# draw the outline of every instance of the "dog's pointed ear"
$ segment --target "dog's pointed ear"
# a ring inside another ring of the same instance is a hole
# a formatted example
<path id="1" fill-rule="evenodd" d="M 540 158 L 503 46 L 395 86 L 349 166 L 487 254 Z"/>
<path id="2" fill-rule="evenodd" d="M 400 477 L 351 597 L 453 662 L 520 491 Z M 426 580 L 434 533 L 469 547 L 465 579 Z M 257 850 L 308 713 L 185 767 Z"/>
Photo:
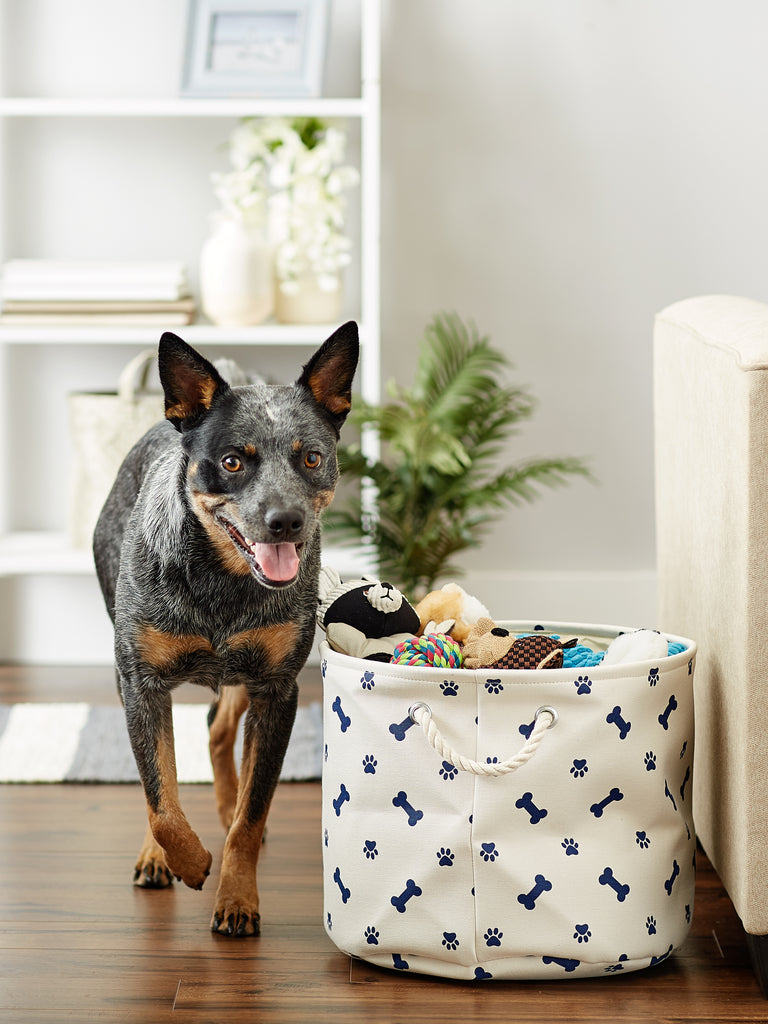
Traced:
<path id="1" fill-rule="evenodd" d="M 349 321 L 336 330 L 315 353 L 303 369 L 302 373 L 296 384 L 307 389 L 334 424 L 337 430 L 341 427 L 351 407 L 351 388 L 359 356 L 358 326 L 354 321 Z"/>
<path id="2" fill-rule="evenodd" d="M 159 373 L 165 396 L 165 416 L 180 431 L 193 427 L 211 407 L 216 399 L 228 391 L 229 387 L 213 365 L 179 337 L 170 332 L 165 332 L 160 339 L 158 357 Z"/>

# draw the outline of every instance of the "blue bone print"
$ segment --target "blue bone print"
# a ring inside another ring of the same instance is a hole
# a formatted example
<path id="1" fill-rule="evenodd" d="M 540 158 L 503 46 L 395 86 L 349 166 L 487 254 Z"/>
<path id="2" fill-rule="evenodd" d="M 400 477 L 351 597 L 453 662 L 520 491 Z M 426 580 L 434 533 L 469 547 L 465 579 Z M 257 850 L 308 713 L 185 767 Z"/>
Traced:
<path id="1" fill-rule="evenodd" d="M 399 970 L 409 970 L 409 964 L 400 954 L 394 953 L 392 955 L 393 961 L 393 965 L 394 969 Z"/>
<path id="2" fill-rule="evenodd" d="M 670 955 L 673 949 L 671 944 L 666 952 L 658 957 L 652 956 L 650 962 L 649 966 L 653 967 L 661 963 L 667 959 Z"/>
<path id="3" fill-rule="evenodd" d="M 547 965 L 552 964 L 562 967 L 566 973 L 571 973 L 576 970 L 580 963 L 580 961 L 575 959 L 547 956 L 542 957 L 542 962 Z"/>
<path id="4" fill-rule="evenodd" d="M 340 789 L 339 796 L 331 801 L 334 808 L 336 816 L 340 818 L 342 808 L 344 803 L 350 801 L 351 799 L 350 795 L 345 785 L 342 782 Z"/>
<path id="5" fill-rule="evenodd" d="M 610 804 L 614 802 L 620 802 L 623 798 L 623 793 L 617 787 L 613 787 L 608 795 L 601 801 L 591 805 L 590 810 L 593 815 L 597 818 L 602 817 L 605 808 Z"/>
<path id="6" fill-rule="evenodd" d="M 631 728 L 631 722 L 626 721 L 622 716 L 621 711 L 621 707 L 617 705 L 613 709 L 606 717 L 606 721 L 610 724 L 615 724 L 619 732 L 619 736 L 621 740 L 625 740 Z"/>
<path id="7" fill-rule="evenodd" d="M 339 867 L 337 867 L 334 872 L 333 878 L 340 890 L 342 901 L 345 905 L 349 901 L 351 894 L 350 890 L 345 887 L 342 881 Z"/>
<path id="8" fill-rule="evenodd" d="M 493 975 L 480 966 L 476 966 L 474 973 L 474 980 L 479 981 L 492 980 Z"/>
<path id="9" fill-rule="evenodd" d="M 665 796 L 669 798 L 675 810 L 677 810 L 677 806 L 673 794 L 670 792 L 667 781 L 665 778 Z"/>
<path id="10" fill-rule="evenodd" d="M 402 808 L 408 816 L 408 822 L 409 826 L 415 826 L 419 820 L 423 819 L 424 811 L 415 809 L 407 800 L 407 795 L 405 791 L 400 791 L 392 801 L 393 806 Z"/>
<path id="11" fill-rule="evenodd" d="M 417 885 L 413 879 L 406 880 L 406 887 L 400 895 L 391 897 L 391 903 L 399 913 L 404 914 L 407 908 L 407 904 L 410 899 L 414 897 L 418 897 L 422 895 L 422 889 Z"/>
<path id="12" fill-rule="evenodd" d="M 598 879 L 599 885 L 608 886 L 613 889 L 616 894 L 617 901 L 623 903 L 630 891 L 630 886 L 627 884 L 623 884 L 616 879 L 611 868 L 607 866 Z"/>
<path id="13" fill-rule="evenodd" d="M 683 782 L 680 788 L 680 795 L 682 800 L 685 801 L 685 791 L 686 787 L 691 775 L 691 770 L 690 765 L 686 767 L 686 771 Z"/>
<path id="14" fill-rule="evenodd" d="M 678 706 L 678 703 L 674 694 L 673 693 L 669 698 L 667 706 L 663 713 L 658 716 L 658 721 L 662 726 L 665 731 L 669 729 L 669 717 L 672 711 L 676 710 Z"/>
<path id="15" fill-rule="evenodd" d="M 533 802 L 533 793 L 527 792 L 515 802 L 516 808 L 526 810 L 530 817 L 530 823 L 534 825 L 547 816 L 548 810 L 538 808 Z"/>
<path id="16" fill-rule="evenodd" d="M 680 868 L 676 858 L 673 862 L 673 870 L 670 878 L 663 883 L 668 896 L 671 896 L 674 884 L 680 872 Z"/>
<path id="17" fill-rule="evenodd" d="M 527 724 L 523 724 L 519 726 L 519 732 L 526 740 L 529 739 L 534 727 L 536 723 L 535 718 L 531 723 Z"/>
<path id="18" fill-rule="evenodd" d="M 405 738 L 406 732 L 416 723 L 410 716 L 399 723 L 392 723 L 389 727 L 390 732 L 398 742 L 402 742 Z"/>
<path id="19" fill-rule="evenodd" d="M 342 708 L 340 696 L 337 696 L 330 707 L 337 715 L 339 719 L 342 733 L 345 733 L 351 724 L 351 720 L 344 712 Z"/>
<path id="20" fill-rule="evenodd" d="M 517 898 L 519 903 L 529 910 L 535 910 L 536 901 L 543 893 L 552 890 L 552 883 L 540 874 L 536 874 L 534 879 L 535 885 L 528 893 L 519 894 Z"/>

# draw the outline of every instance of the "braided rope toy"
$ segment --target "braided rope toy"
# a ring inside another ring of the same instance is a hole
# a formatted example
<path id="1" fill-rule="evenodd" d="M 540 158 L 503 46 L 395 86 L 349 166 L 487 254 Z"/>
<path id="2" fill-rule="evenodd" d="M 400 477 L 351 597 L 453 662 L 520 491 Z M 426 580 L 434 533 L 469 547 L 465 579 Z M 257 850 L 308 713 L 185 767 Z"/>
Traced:
<path id="1" fill-rule="evenodd" d="M 394 648 L 391 663 L 411 666 L 445 668 L 460 668 L 462 663 L 461 647 L 453 638 L 445 634 L 435 633 L 403 641 Z"/>

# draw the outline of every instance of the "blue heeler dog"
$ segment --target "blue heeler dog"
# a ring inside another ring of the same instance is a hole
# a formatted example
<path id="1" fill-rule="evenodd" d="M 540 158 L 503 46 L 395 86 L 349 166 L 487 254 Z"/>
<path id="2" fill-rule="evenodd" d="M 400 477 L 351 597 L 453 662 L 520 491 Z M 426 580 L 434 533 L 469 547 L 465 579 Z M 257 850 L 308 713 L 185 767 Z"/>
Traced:
<path id="1" fill-rule="evenodd" d="M 256 867 L 266 819 L 295 717 L 298 690 L 296 680 L 313 642 L 320 554 L 320 515 L 333 497 L 338 475 L 336 449 L 340 429 L 350 408 L 352 382 L 358 359 L 358 330 L 351 321 L 337 330 L 312 356 L 294 385 L 229 387 L 212 364 L 174 334 L 164 333 L 159 344 L 159 371 L 165 395 L 166 420 L 153 427 L 126 457 L 101 514 L 93 537 L 96 566 L 107 608 L 114 622 L 117 677 L 131 742 L 147 800 L 149 828 L 135 868 L 134 883 L 147 888 L 167 887 L 175 876 L 194 889 L 202 888 L 213 860 L 188 822 L 180 804 L 176 777 L 171 696 L 176 685 L 189 681 L 210 687 L 218 696 L 209 713 L 210 745 L 219 815 L 227 832 L 211 930 L 237 936 L 259 934 L 260 922 Z M 233 754 L 236 728 L 245 712 L 243 759 L 238 780 Z"/>

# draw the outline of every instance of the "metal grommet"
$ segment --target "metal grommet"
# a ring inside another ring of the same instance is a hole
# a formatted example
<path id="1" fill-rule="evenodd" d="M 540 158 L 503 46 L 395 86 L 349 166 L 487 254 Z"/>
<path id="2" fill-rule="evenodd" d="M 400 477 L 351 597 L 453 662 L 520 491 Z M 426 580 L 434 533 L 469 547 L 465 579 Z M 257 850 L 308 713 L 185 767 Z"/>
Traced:
<path id="1" fill-rule="evenodd" d="M 549 713 L 552 717 L 552 720 L 548 728 L 553 728 L 557 723 L 559 719 L 559 715 L 555 708 L 548 706 L 543 706 L 538 708 L 535 714 L 535 720 L 537 721 L 540 715 L 545 712 Z"/>
<path id="2" fill-rule="evenodd" d="M 414 716 L 415 711 L 420 708 L 424 709 L 430 719 L 432 714 L 431 709 L 425 702 L 417 702 L 410 706 L 408 714 L 411 721 L 416 724 L 417 720 Z"/>

